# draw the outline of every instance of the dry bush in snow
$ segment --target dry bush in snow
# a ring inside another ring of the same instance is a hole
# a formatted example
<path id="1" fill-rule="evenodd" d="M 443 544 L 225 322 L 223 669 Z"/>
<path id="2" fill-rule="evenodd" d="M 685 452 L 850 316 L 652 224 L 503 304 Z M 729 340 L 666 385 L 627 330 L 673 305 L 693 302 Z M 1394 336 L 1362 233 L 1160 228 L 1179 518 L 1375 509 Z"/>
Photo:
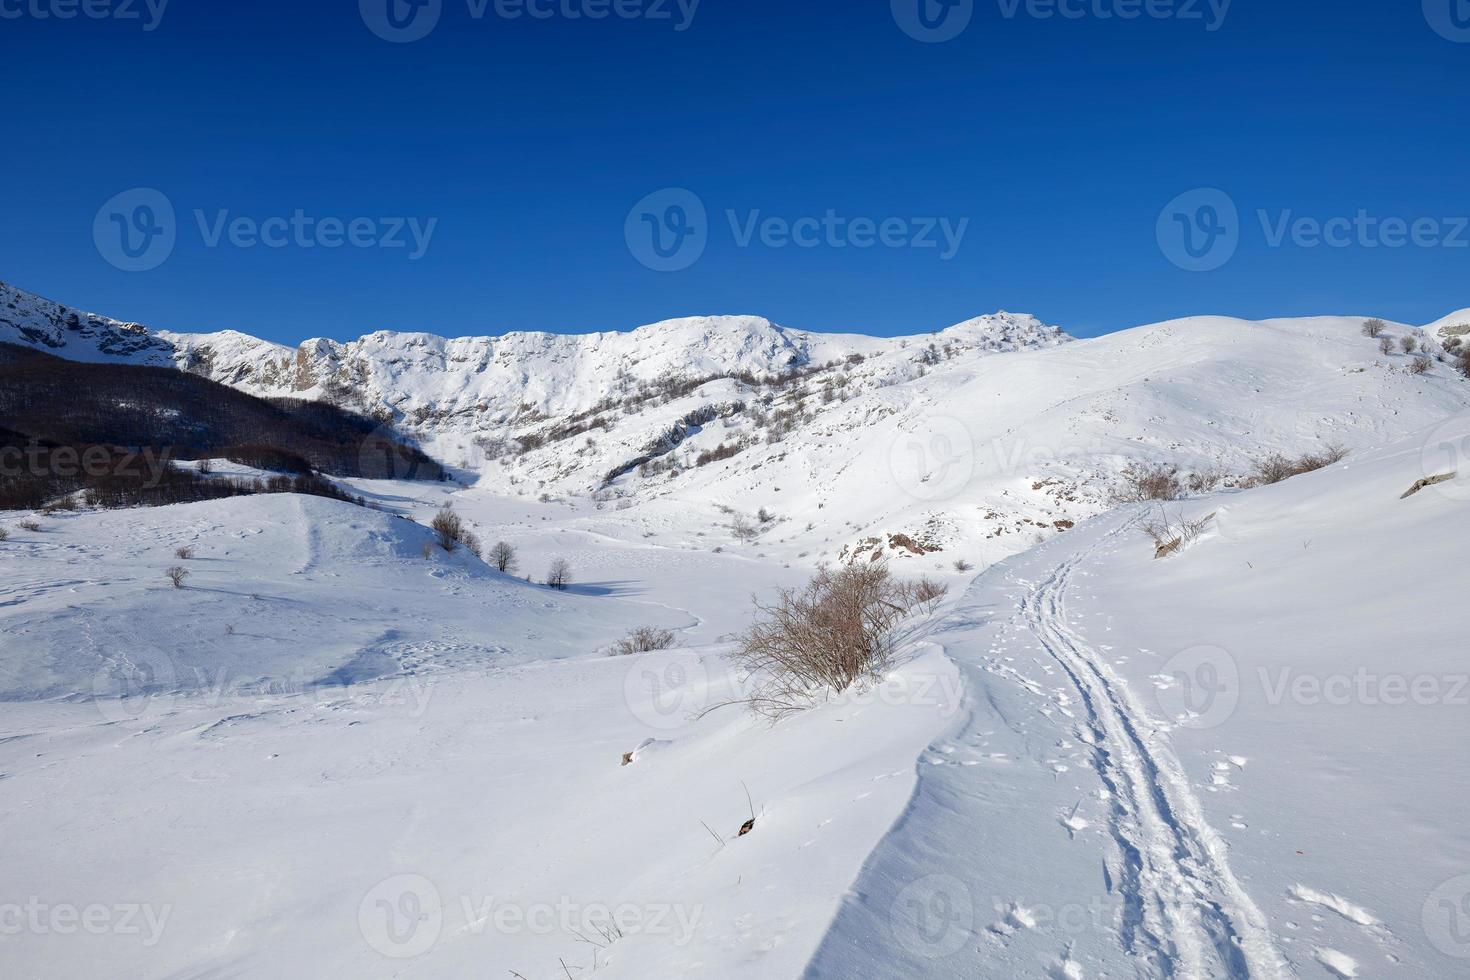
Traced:
<path id="1" fill-rule="evenodd" d="M 1184 493 L 1176 467 L 1161 465 L 1131 464 L 1123 473 L 1124 485 L 1116 495 L 1118 502 L 1171 501 L 1179 499 Z"/>
<path id="2" fill-rule="evenodd" d="M 453 552 L 460 544 L 473 554 L 479 554 L 479 542 L 475 534 L 464 524 L 462 519 L 447 505 L 435 515 L 430 527 L 436 535 L 437 544 L 447 552 Z"/>
<path id="3" fill-rule="evenodd" d="M 549 587 L 559 590 L 566 590 L 571 582 L 571 566 L 565 559 L 558 558 L 553 561 L 548 572 L 546 583 Z"/>
<path id="4" fill-rule="evenodd" d="M 1405 354 L 1417 352 L 1419 345 L 1419 340 L 1413 335 L 1406 335 L 1400 339 L 1400 348 Z"/>
<path id="5" fill-rule="evenodd" d="M 1376 339 L 1382 336 L 1387 327 L 1387 323 L 1381 319 L 1377 318 L 1373 318 L 1366 321 L 1362 327 L 1362 331 L 1365 336 Z"/>
<path id="6" fill-rule="evenodd" d="M 436 514 L 430 525 L 436 536 L 439 546 L 450 553 L 458 546 L 460 537 L 464 530 L 463 523 L 459 516 L 446 506 Z"/>
<path id="7" fill-rule="evenodd" d="M 10 533 L 8 529 L 0 527 L 0 543 L 9 539 Z"/>
<path id="8" fill-rule="evenodd" d="M 194 558 L 194 551 L 192 547 L 186 545 L 178 548 L 175 552 L 175 557 L 182 560 L 188 560 Z"/>
<path id="9" fill-rule="evenodd" d="M 1432 360 L 1429 356 L 1419 355 L 1414 358 L 1410 363 L 1408 370 L 1412 375 L 1422 375 L 1428 373 L 1432 366 Z"/>
<path id="10" fill-rule="evenodd" d="M 1157 517 L 1146 519 L 1139 527 L 1155 546 L 1155 558 L 1160 559 L 1176 554 L 1198 538 L 1203 533 L 1214 518 L 1213 514 L 1191 521 L 1181 517 L 1171 521 L 1167 514 L 1161 510 Z"/>
<path id="11" fill-rule="evenodd" d="M 1386 355 L 1391 355 L 1394 351 L 1395 345 L 1391 337 L 1384 336 L 1379 339 L 1379 349 L 1381 354 Z"/>
<path id="12" fill-rule="evenodd" d="M 175 589 L 179 589 L 183 588 L 183 583 L 189 575 L 189 571 L 181 566 L 173 566 L 165 570 L 165 575 L 170 581 Z"/>
<path id="13" fill-rule="evenodd" d="M 819 569 L 803 589 L 782 589 L 772 603 L 756 603 L 756 620 L 742 637 L 732 659 L 756 683 L 752 693 L 741 701 L 760 714 L 775 719 L 810 707 L 860 682 L 877 680 L 894 665 L 897 654 L 925 625 L 946 589 L 930 581 L 908 582 L 894 578 L 883 563 Z"/>
<path id="14" fill-rule="evenodd" d="M 18 526 L 22 529 L 31 532 L 39 532 L 41 529 L 41 525 L 38 521 L 31 519 L 19 521 Z"/>
<path id="15" fill-rule="evenodd" d="M 1254 465 L 1252 474 L 1246 482 L 1247 487 L 1276 484 L 1292 477 L 1315 471 L 1345 459 L 1349 452 L 1344 446 L 1331 445 L 1321 452 L 1305 454 L 1293 460 L 1279 453 L 1272 454 Z"/>
<path id="16" fill-rule="evenodd" d="M 634 630 L 626 637 L 614 645 L 612 653 L 616 656 L 624 656 L 653 651 L 669 649 L 675 645 L 676 639 L 672 631 L 651 627 L 641 627 Z"/>
<path id="17" fill-rule="evenodd" d="M 953 567 L 956 572 L 963 573 L 971 571 L 974 567 L 971 563 L 964 559 L 958 559 L 953 562 Z"/>

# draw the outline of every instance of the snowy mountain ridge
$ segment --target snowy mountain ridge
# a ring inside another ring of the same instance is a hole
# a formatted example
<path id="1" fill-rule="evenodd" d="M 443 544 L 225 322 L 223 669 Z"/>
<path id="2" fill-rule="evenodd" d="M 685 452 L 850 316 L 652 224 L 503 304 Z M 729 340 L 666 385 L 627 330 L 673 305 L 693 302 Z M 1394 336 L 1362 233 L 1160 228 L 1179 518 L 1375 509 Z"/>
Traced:
<path id="1" fill-rule="evenodd" d="M 0 282 L 0 341 L 32 346 L 69 359 L 179 367 L 259 396 L 288 396 L 329 401 L 387 419 L 440 420 L 439 427 L 469 432 L 500 424 L 526 409 L 549 415 L 581 412 L 614 391 L 669 376 L 688 377 L 743 373 L 770 375 L 857 354 L 867 357 L 904 350 L 914 338 L 886 338 L 798 331 L 755 316 L 703 316 L 667 320 L 628 331 L 585 334 L 522 333 L 452 338 L 417 332 L 377 331 L 350 342 L 311 338 L 295 349 L 237 332 L 173 333 L 76 310 Z M 1072 338 L 1028 315 L 1001 313 L 969 320 L 928 336 L 944 344 L 982 352 L 1000 352 L 1062 344 Z"/>

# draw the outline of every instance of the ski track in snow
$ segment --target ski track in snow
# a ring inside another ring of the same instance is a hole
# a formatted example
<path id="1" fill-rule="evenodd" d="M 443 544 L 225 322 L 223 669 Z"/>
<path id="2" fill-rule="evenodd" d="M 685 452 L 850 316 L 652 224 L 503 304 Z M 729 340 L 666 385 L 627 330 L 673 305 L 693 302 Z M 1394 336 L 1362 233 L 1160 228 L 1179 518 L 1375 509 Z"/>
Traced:
<path id="1" fill-rule="evenodd" d="M 1127 948 L 1159 976 L 1187 978 L 1281 978 L 1293 975 L 1278 952 L 1264 915 L 1233 875 L 1227 863 L 1225 842 L 1207 822 L 1179 762 L 1148 722 L 1100 651 L 1089 646 L 1067 623 L 1066 595 L 1074 570 L 1103 545 L 1131 527 L 1131 521 L 1116 528 L 1091 547 L 1069 555 L 1023 602 L 1018 618 L 1065 671 L 1081 696 L 1096 769 L 1111 797 L 1110 829 L 1121 856 L 1114 883 L 1123 901 L 1125 913 L 1121 937 Z"/>

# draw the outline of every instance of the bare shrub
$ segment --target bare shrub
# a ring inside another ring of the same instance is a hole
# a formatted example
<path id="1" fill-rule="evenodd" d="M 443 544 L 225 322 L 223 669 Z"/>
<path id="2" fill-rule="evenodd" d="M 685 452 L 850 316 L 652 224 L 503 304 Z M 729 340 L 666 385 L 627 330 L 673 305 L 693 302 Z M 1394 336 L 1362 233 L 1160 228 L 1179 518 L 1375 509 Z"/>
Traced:
<path id="1" fill-rule="evenodd" d="M 9 539 L 10 533 L 7 528 L 0 527 L 0 543 Z"/>
<path id="2" fill-rule="evenodd" d="M 463 523 L 459 516 L 446 506 L 436 514 L 430 526 L 436 535 L 439 546 L 448 552 L 453 552 L 458 545 L 460 537 L 464 530 Z"/>
<path id="3" fill-rule="evenodd" d="M 194 558 L 194 551 L 192 547 L 186 545 L 178 548 L 175 552 L 175 557 L 182 560 L 188 560 Z"/>
<path id="4" fill-rule="evenodd" d="M 964 559 L 958 559 L 953 562 L 953 567 L 956 572 L 963 573 L 971 571 L 974 567 L 971 563 Z"/>
<path id="5" fill-rule="evenodd" d="M 1164 465 L 1131 464 L 1123 473 L 1124 485 L 1116 495 L 1119 502 L 1170 501 L 1179 499 L 1184 493 L 1176 467 Z"/>
<path id="6" fill-rule="evenodd" d="M 752 695 L 741 700 L 757 713 L 775 719 L 813 706 L 861 681 L 875 681 L 891 668 L 901 647 L 916 635 L 944 592 L 942 585 L 896 580 L 882 562 L 833 569 L 821 568 L 802 589 L 782 589 L 772 603 L 756 602 L 755 622 L 741 638 L 732 660 L 756 680 Z"/>
<path id="7" fill-rule="evenodd" d="M 474 554 L 479 554 L 479 542 L 477 537 L 464 523 L 451 507 L 446 504 L 435 516 L 430 526 L 436 536 L 437 544 L 447 552 L 452 552 L 461 545 Z"/>
<path id="8" fill-rule="evenodd" d="M 22 529 L 31 532 L 39 532 L 42 526 L 39 522 L 33 519 L 29 519 L 18 522 L 18 526 Z"/>
<path id="9" fill-rule="evenodd" d="M 1379 339 L 1379 349 L 1381 354 L 1386 355 L 1391 355 L 1394 351 L 1395 345 L 1391 337 L 1384 336 Z"/>
<path id="10" fill-rule="evenodd" d="M 1162 559 L 1178 553 L 1194 541 L 1203 533 L 1214 518 L 1214 513 L 1193 521 L 1184 519 L 1182 515 L 1172 521 L 1162 509 L 1158 516 L 1145 520 L 1140 526 L 1140 530 L 1155 544 L 1155 559 Z"/>
<path id="11" fill-rule="evenodd" d="M 425 542 L 422 548 L 422 555 L 425 560 L 430 560 L 432 557 L 434 549 L 433 543 L 429 542 Z"/>
<path id="12" fill-rule="evenodd" d="M 183 588 L 183 584 L 190 574 L 189 571 L 181 566 L 173 566 L 165 570 L 165 574 L 172 584 L 173 588 L 178 589 Z"/>
<path id="13" fill-rule="evenodd" d="M 634 630 L 614 645 L 612 654 L 616 656 L 624 656 L 653 651 L 669 649 L 675 645 L 676 637 L 671 631 L 652 627 L 641 627 Z"/>
<path id="14" fill-rule="evenodd" d="M 1382 336 L 1387 327 L 1386 322 L 1379 318 L 1372 318 L 1364 322 L 1362 332 L 1365 336 L 1376 339 Z"/>
<path id="15" fill-rule="evenodd" d="M 732 521 L 730 528 L 732 533 L 737 540 L 748 543 L 755 540 L 759 535 L 759 528 L 751 523 L 749 519 L 742 515 L 737 514 Z"/>
<path id="16" fill-rule="evenodd" d="M 1407 354 L 1415 353 L 1419 347 L 1419 343 L 1418 338 L 1411 334 L 1403 336 L 1400 340 L 1400 347 L 1403 352 Z"/>
<path id="17" fill-rule="evenodd" d="M 1457 367 L 1460 373 L 1467 378 L 1470 378 L 1470 352 L 1466 352 L 1460 356 Z"/>
<path id="18" fill-rule="evenodd" d="M 776 519 L 775 515 L 766 508 L 761 506 L 757 514 L 757 519 L 762 525 L 773 523 Z"/>
<path id="19" fill-rule="evenodd" d="M 1189 474 L 1185 482 L 1190 493 L 1199 494 L 1211 492 L 1217 489 L 1226 482 L 1227 474 L 1220 469 L 1207 469 Z"/>
<path id="20" fill-rule="evenodd" d="M 1339 445 L 1330 445 L 1320 452 L 1304 454 L 1294 460 L 1279 453 L 1274 453 L 1255 464 L 1251 475 L 1246 481 L 1246 486 L 1272 485 L 1293 477 L 1318 470 L 1341 461 L 1349 454 L 1349 450 Z"/>
<path id="21" fill-rule="evenodd" d="M 553 561 L 547 574 L 546 584 L 553 589 L 565 591 L 571 582 L 571 566 L 565 559 L 558 558 Z"/>
<path id="22" fill-rule="evenodd" d="M 507 542 L 501 541 L 491 547 L 487 555 L 487 560 L 500 572 L 510 574 L 514 572 L 518 563 L 517 550 Z"/>
<path id="23" fill-rule="evenodd" d="M 917 604 L 924 606 L 935 604 L 944 598 L 948 593 L 948 587 L 931 579 L 924 577 L 913 583 L 913 596 Z"/>
<path id="24" fill-rule="evenodd" d="M 1422 375 L 1428 373 L 1432 366 L 1433 362 L 1430 357 L 1423 355 L 1417 355 L 1411 362 L 1408 368 L 1409 373 L 1413 375 Z"/>

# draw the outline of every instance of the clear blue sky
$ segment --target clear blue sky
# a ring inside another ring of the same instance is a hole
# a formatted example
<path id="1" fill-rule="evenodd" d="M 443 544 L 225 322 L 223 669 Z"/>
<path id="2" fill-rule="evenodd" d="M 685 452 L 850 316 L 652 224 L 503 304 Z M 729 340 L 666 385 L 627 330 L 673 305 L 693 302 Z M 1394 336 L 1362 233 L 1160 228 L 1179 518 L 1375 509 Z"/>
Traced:
<path id="1" fill-rule="evenodd" d="M 948 42 L 916 41 L 918 0 L 703 0 L 685 30 L 678 0 L 541 0 L 551 19 L 473 14 L 470 0 L 444 0 L 434 31 L 412 43 L 388 43 L 367 27 L 362 10 L 386 32 L 385 0 L 171 0 L 152 31 L 146 0 L 0 0 L 0 77 L 5 93 L 0 279 L 82 308 L 175 330 L 236 328 L 290 344 L 312 336 L 348 338 L 376 329 L 420 329 L 453 335 L 525 329 L 613 330 L 678 315 L 749 312 L 802 328 L 911 334 L 998 309 L 1035 313 L 1082 336 L 1179 315 L 1357 313 L 1422 323 L 1470 304 L 1470 235 L 1452 219 L 1470 214 L 1470 3 L 1444 0 L 1234 0 L 1221 24 L 1206 0 L 1147 0 L 1198 12 L 1200 19 L 1102 17 L 1146 0 L 1066 0 L 1081 18 L 1038 17 L 1037 0 L 974 0 L 969 26 Z M 363 219 L 362 241 L 378 241 L 396 218 L 437 219 L 426 249 L 365 247 L 211 245 L 198 220 L 289 218 L 299 210 L 309 218 Z M 678 221 L 663 197 L 629 217 L 636 203 L 662 188 L 688 188 L 707 211 L 699 261 L 672 273 L 647 268 L 629 238 Z M 154 228 L 133 197 L 100 214 L 109 198 L 134 188 L 156 188 L 176 211 L 173 250 L 152 270 L 127 272 L 106 261 L 97 236 Z M 1181 217 L 1160 214 L 1175 196 L 1198 187 L 1223 189 L 1240 214 L 1225 264 L 1204 273 L 1180 269 L 1160 234 L 1206 234 L 1226 218 L 1188 197 Z M 1331 248 L 1294 233 L 1275 246 L 1257 211 L 1274 227 L 1283 216 L 1420 220 L 1420 242 L 1390 249 L 1375 230 L 1342 233 Z M 825 218 L 892 220 L 892 245 L 854 248 L 850 225 L 799 248 L 762 232 L 740 244 L 750 217 Z M 923 230 L 923 218 L 969 220 L 958 249 L 898 247 Z M 662 6 L 670 19 L 568 19 L 599 5 Z M 127 3 L 140 20 L 54 17 L 81 3 Z M 934 0 L 924 0 L 938 32 L 960 24 Z M 409 31 L 427 23 L 396 7 Z"/>

